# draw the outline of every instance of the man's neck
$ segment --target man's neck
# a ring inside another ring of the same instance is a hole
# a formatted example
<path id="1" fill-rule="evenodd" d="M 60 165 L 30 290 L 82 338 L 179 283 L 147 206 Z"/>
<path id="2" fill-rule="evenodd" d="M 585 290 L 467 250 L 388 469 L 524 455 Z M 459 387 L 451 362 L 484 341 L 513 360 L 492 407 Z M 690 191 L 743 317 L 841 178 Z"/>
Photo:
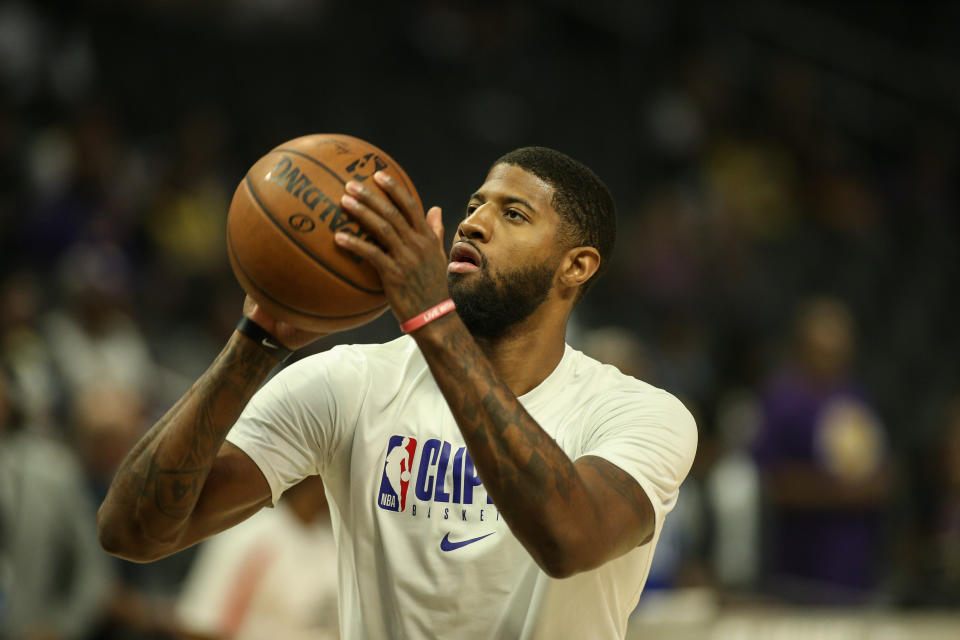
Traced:
<path id="1" fill-rule="evenodd" d="M 478 345 L 514 394 L 519 397 L 535 388 L 548 377 L 558 365 L 563 357 L 565 346 L 565 323 L 550 323 L 536 313 L 498 338 L 475 338 Z"/>

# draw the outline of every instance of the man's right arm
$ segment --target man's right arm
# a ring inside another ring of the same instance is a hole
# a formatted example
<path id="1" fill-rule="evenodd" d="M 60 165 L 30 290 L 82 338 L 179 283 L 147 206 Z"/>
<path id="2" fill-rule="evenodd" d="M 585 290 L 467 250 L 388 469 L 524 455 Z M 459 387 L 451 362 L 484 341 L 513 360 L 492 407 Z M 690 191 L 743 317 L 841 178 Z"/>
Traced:
<path id="1" fill-rule="evenodd" d="M 144 562 L 162 558 L 242 521 L 270 502 L 271 494 L 267 481 L 255 463 L 237 447 L 225 442 L 225 437 L 250 399 L 277 364 L 273 357 L 245 336 L 235 332 L 214 362 L 183 397 L 150 429 L 125 458 L 98 513 L 99 538 L 104 550 L 130 560 Z"/>

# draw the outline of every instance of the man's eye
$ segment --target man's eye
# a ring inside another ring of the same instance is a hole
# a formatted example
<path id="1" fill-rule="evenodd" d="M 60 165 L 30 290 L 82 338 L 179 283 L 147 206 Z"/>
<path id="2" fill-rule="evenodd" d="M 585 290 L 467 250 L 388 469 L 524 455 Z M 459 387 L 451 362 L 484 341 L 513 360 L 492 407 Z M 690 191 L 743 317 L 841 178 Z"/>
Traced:
<path id="1" fill-rule="evenodd" d="M 470 215 L 478 209 L 478 205 L 474 204 L 468 204 L 466 208 L 466 215 L 468 216 Z"/>
<path id="2" fill-rule="evenodd" d="M 522 214 L 514 210 L 507 210 L 504 214 L 505 217 L 511 220 L 516 221 L 521 221 L 525 219 Z"/>

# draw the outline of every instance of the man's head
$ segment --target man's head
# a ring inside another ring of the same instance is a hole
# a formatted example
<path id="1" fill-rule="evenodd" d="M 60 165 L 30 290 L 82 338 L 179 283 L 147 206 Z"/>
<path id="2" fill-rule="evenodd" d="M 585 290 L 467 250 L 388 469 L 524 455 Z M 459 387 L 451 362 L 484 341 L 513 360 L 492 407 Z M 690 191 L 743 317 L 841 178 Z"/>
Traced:
<path id="1" fill-rule="evenodd" d="M 615 207 L 608 189 L 596 175 L 582 164 L 557 151 L 540 147 L 527 147 L 505 154 L 493 164 L 483 185 L 470 197 L 466 217 L 459 226 L 451 254 L 448 284 L 461 317 L 474 336 L 496 338 L 529 317 L 552 294 L 572 306 L 606 267 L 613 249 L 615 233 Z"/>
<path id="2" fill-rule="evenodd" d="M 564 248 L 583 246 L 593 247 L 599 252 L 600 262 L 597 271 L 581 287 L 578 293 L 578 301 L 607 268 L 614 248 L 616 232 L 616 212 L 614 200 L 607 186 L 591 169 L 567 155 L 546 147 L 525 147 L 510 152 L 499 158 L 493 166 L 501 164 L 513 165 L 535 175 L 553 188 L 551 204 L 560 217 L 559 239 Z"/>

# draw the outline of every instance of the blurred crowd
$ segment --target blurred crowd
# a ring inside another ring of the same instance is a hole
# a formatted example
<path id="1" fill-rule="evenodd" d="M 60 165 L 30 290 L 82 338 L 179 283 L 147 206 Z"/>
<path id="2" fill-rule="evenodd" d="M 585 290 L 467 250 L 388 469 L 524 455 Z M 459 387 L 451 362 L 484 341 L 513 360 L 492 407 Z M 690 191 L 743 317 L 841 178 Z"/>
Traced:
<path id="1" fill-rule="evenodd" d="M 339 131 L 370 139 L 401 160 L 426 202 L 443 204 L 449 235 L 466 198 L 496 155 L 525 144 L 551 145 L 584 161 L 609 182 L 621 209 L 617 251 L 609 272 L 578 308 L 568 340 L 576 347 L 680 396 L 696 415 L 701 434 L 698 458 L 661 540 L 648 590 L 708 586 L 725 602 L 775 602 L 879 607 L 956 607 L 960 602 L 960 337 L 955 317 L 960 281 L 958 194 L 958 101 L 889 81 L 881 54 L 865 72 L 791 43 L 751 13 L 720 19 L 708 5 L 656 10 L 656 3 L 605 2 L 616 20 L 550 1 L 535 10 L 506 3 L 419 2 L 402 16 L 333 2 L 230 0 L 202 4 L 156 0 L 131 9 L 121 2 L 0 3 L 0 588 L 0 637 L 57 638 L 171 637 L 189 632 L 177 623 L 176 600 L 198 562 L 195 549 L 147 566 L 107 558 L 96 543 L 94 512 L 125 452 L 211 361 L 238 320 L 243 296 L 225 258 L 223 227 L 232 192 L 247 166 L 274 144 L 310 132 Z M 909 51 L 933 61 L 915 81 L 936 86 L 935 70 L 958 64 L 953 49 L 918 50 L 914 33 L 862 35 L 850 42 L 892 55 Z M 371 325 L 320 342 L 313 352 L 343 342 L 387 340 L 399 334 L 389 313 Z M 794 23 L 798 36 L 820 24 L 836 36 L 845 19 L 813 12 Z M 229 637 L 234 627 L 197 637 Z"/>

